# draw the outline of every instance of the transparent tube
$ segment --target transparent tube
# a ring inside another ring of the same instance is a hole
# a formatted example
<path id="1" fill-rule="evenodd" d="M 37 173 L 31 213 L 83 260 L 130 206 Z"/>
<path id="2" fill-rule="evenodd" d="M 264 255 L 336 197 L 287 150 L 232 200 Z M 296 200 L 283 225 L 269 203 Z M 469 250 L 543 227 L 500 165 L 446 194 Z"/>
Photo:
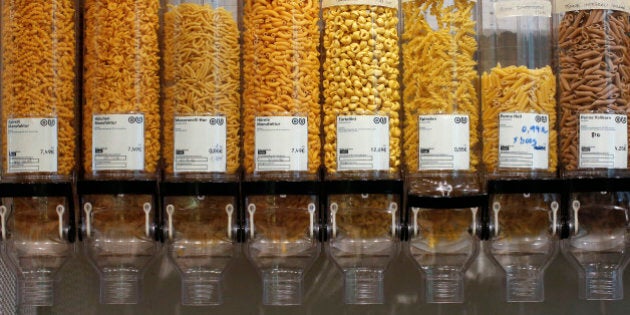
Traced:
<path id="1" fill-rule="evenodd" d="M 84 244 L 89 259 L 100 275 L 100 302 L 104 304 L 137 304 L 141 297 L 141 284 L 145 268 L 158 251 L 158 246 L 153 237 L 155 211 L 151 195 L 84 195 L 82 199 L 82 219 L 84 235 Z"/>
<path id="2" fill-rule="evenodd" d="M 248 241 L 246 249 L 248 257 L 262 275 L 263 285 L 263 305 L 298 305 L 302 303 L 304 275 L 319 254 L 319 247 L 315 225 L 317 216 L 317 197 L 308 195 L 271 195 L 267 196 L 248 196 L 246 202 L 246 210 Z"/>
<path id="3" fill-rule="evenodd" d="M 405 0 L 402 4 L 403 21 L 404 25 L 402 36 L 403 74 L 403 95 L 405 116 L 403 148 L 405 152 L 405 165 L 408 175 L 411 193 L 424 195 L 431 194 L 441 195 L 441 187 L 450 185 L 451 195 L 474 193 L 481 191 L 477 171 L 481 154 L 479 122 L 478 79 L 476 67 L 476 55 L 478 46 L 476 38 L 477 18 L 477 2 L 465 0 L 449 1 L 429 1 Z"/>
<path id="4" fill-rule="evenodd" d="M 181 304 L 198 306 L 205 305 L 218 305 L 222 303 L 222 284 L 223 272 L 232 259 L 237 228 L 237 216 L 234 197 L 212 196 L 183 196 L 179 197 L 165 197 L 164 231 L 168 246 L 169 255 L 179 270 L 182 281 Z"/>
<path id="5" fill-rule="evenodd" d="M 483 0 L 482 4 L 481 57 L 480 62 L 483 138 L 484 138 L 483 157 L 487 178 L 529 178 L 554 177 L 557 169 L 556 96 L 556 78 L 552 69 L 552 0 L 541 0 L 529 1 L 525 7 L 520 3 L 507 0 Z"/>
<path id="6" fill-rule="evenodd" d="M 342 6 L 334 1 L 323 1 L 322 12 L 324 25 L 323 40 L 324 55 L 323 70 L 324 116 L 324 160 L 327 176 L 332 179 L 398 179 L 401 165 L 401 132 L 400 119 L 401 101 L 400 96 L 398 14 L 398 1 L 387 1 L 343 1 Z"/>
<path id="7" fill-rule="evenodd" d="M 329 195 L 328 206 L 329 210 L 328 221 L 331 232 L 330 240 L 327 248 L 328 254 L 344 273 L 344 303 L 349 304 L 384 304 L 384 274 L 390 262 L 398 251 L 397 229 L 399 220 L 397 196 L 388 194 L 356 195 Z"/>
<path id="8" fill-rule="evenodd" d="M 492 229 L 491 244 L 487 249 L 490 255 L 504 270 L 506 277 L 506 301 L 511 302 L 542 302 L 544 298 L 544 271 L 555 256 L 557 249 L 557 236 L 560 216 L 559 212 L 559 204 L 560 196 L 552 194 L 506 194 L 492 196 L 491 203 L 490 217 Z"/>
<path id="9" fill-rule="evenodd" d="M 569 222 L 573 230 L 569 239 L 563 241 L 562 251 L 578 272 L 579 278 L 579 298 L 590 300 L 623 300 L 623 273 L 625 268 L 630 260 L 630 256 L 627 252 L 628 244 L 628 204 L 630 197 L 628 192 L 595 192 L 574 194 L 571 199 Z"/>
<path id="10" fill-rule="evenodd" d="M 478 240 L 468 232 L 477 226 L 480 215 L 477 208 L 467 209 L 434 209 L 412 208 L 410 231 L 410 253 L 423 272 L 425 280 L 425 298 L 428 303 L 462 303 L 464 299 L 464 274 L 478 253 Z"/>
<path id="11" fill-rule="evenodd" d="M 243 11 L 243 142 L 244 158 L 243 165 L 247 179 L 258 179 L 309 180 L 316 179 L 321 162 L 320 116 L 321 110 L 319 100 L 320 79 L 319 70 L 319 1 L 314 0 L 296 1 L 274 0 L 245 0 Z"/>
<path id="12" fill-rule="evenodd" d="M 630 38 L 626 35 L 630 30 L 629 10 L 619 11 L 617 6 L 610 2 L 601 4 L 588 1 L 575 1 L 575 6 L 558 6 L 554 16 L 554 29 L 558 70 L 559 107 L 561 112 L 560 129 L 560 154 L 562 174 L 567 177 L 616 177 L 628 173 L 628 131 L 627 112 L 630 99 L 629 89 L 630 61 L 627 50 L 630 45 Z"/>
<path id="13" fill-rule="evenodd" d="M 77 169 L 78 86 L 77 75 L 78 70 L 77 21 L 77 0 L 37 0 L 35 1 L 3 1 L 1 5 L 2 16 L 1 22 L 2 93 L 1 97 L 2 161 L 2 178 L 6 181 L 70 180 Z"/>
<path id="14" fill-rule="evenodd" d="M 163 35 L 164 42 L 163 101 L 164 116 L 163 120 L 165 173 L 167 179 L 198 179 L 233 180 L 238 178 L 240 141 L 240 53 L 238 21 L 238 2 L 233 0 L 215 1 L 179 1 L 170 1 L 164 14 Z"/>
<path id="15" fill-rule="evenodd" d="M 159 14 L 160 0 L 86 0 L 84 4 L 83 107 L 83 169 L 85 178 L 104 179 L 136 179 L 155 178 L 160 157 L 160 109 L 159 102 L 160 94 L 158 30 L 160 21 Z"/>

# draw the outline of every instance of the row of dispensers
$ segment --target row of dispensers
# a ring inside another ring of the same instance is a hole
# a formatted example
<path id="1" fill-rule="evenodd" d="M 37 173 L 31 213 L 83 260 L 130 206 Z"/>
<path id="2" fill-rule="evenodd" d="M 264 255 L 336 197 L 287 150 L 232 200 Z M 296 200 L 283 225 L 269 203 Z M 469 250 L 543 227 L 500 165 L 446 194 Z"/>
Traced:
<path id="1" fill-rule="evenodd" d="M 572 180 L 521 180 L 489 182 L 485 194 L 444 197 L 420 197 L 406 194 L 404 184 L 396 181 L 193 183 L 119 182 L 86 182 L 54 184 L 0 184 L 0 218 L 2 238 L 2 258 L 10 262 L 16 271 L 19 303 L 23 305 L 53 305 L 55 274 L 71 255 L 74 242 L 78 240 L 100 276 L 100 302 L 107 304 L 133 304 L 138 302 L 143 271 L 163 245 L 180 273 L 182 281 L 181 304 L 186 305 L 214 305 L 223 303 L 221 284 L 225 268 L 233 258 L 235 246 L 242 246 L 246 255 L 259 272 L 263 283 L 262 302 L 266 305 L 293 305 L 301 303 L 304 276 L 323 248 L 344 274 L 344 302 L 350 304 L 376 304 L 384 302 L 383 284 L 385 271 L 402 246 L 406 246 L 425 278 L 425 301 L 429 303 L 458 303 L 464 300 L 464 274 L 479 252 L 480 241 L 485 241 L 487 254 L 505 271 L 506 299 L 510 302 L 538 302 L 544 300 L 543 272 L 559 251 L 574 265 L 580 279 L 580 297 L 585 299 L 614 300 L 623 299 L 622 274 L 630 258 L 629 218 L 630 200 L 630 179 L 576 179 Z"/>

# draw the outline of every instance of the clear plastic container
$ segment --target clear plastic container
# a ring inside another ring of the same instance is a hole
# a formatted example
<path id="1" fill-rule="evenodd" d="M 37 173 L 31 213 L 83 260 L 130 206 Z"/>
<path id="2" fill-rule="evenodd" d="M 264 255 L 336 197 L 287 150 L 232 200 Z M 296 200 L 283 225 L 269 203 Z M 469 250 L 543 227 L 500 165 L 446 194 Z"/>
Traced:
<path id="1" fill-rule="evenodd" d="M 160 0 L 84 0 L 83 23 L 84 46 L 83 63 L 83 168 L 85 179 L 135 179 L 156 178 L 160 156 L 160 91 L 158 30 L 160 22 Z"/>
<path id="2" fill-rule="evenodd" d="M 487 178 L 530 178 L 555 177 L 558 163 L 557 148 L 556 78 L 552 66 L 552 0 L 535 0 L 525 3 L 509 0 L 482 0 L 482 5 L 480 46 L 481 97 L 483 134 L 483 161 Z"/>
<path id="3" fill-rule="evenodd" d="M 316 180 L 321 163 L 321 142 L 320 131 L 321 127 L 319 42 L 319 1 L 315 0 L 296 1 L 292 0 L 245 0 L 243 10 L 243 147 L 244 160 L 243 164 L 246 179 L 261 180 L 279 179 L 284 180 Z"/>
<path id="4" fill-rule="evenodd" d="M 234 0 L 210 1 L 189 0 L 185 1 L 173 0 L 168 2 L 164 16 L 163 31 L 164 49 L 163 53 L 164 63 L 163 75 L 164 145 L 165 175 L 167 179 L 198 179 L 233 180 L 238 179 L 240 143 L 240 53 L 238 21 L 238 2 Z"/>
<path id="5" fill-rule="evenodd" d="M 561 113 L 560 128 L 560 155 L 563 177 L 616 177 L 629 174 L 628 155 L 628 130 L 627 113 L 630 100 L 630 61 L 627 50 L 630 49 L 630 38 L 626 35 L 630 30 L 630 6 L 623 2 L 597 2 L 582 0 L 574 0 L 556 4 L 554 15 L 554 28 L 558 73 L 558 100 Z"/>
<path id="6" fill-rule="evenodd" d="M 19 304 L 27 306 L 52 306 L 54 301 L 55 278 L 58 271 L 72 254 L 72 248 L 68 242 L 67 233 L 71 218 L 69 204 L 73 201 L 63 197 L 16 197 L 14 198 L 3 198 L 0 208 L 0 221 L 2 225 L 2 239 L 6 246 L 6 254 L 17 269 Z"/>
<path id="7" fill-rule="evenodd" d="M 464 299 L 464 274 L 478 253 L 479 244 L 476 236 L 481 216 L 479 208 L 439 209 L 411 208 L 412 213 L 409 230 L 410 236 L 410 253 L 423 272 L 425 279 L 425 298 L 427 303 L 462 303 Z"/>
<path id="8" fill-rule="evenodd" d="M 556 194 L 498 194 L 491 197 L 490 222 L 491 229 L 490 246 L 486 247 L 488 253 L 504 270 L 506 277 L 506 301 L 511 302 L 542 302 L 544 298 L 544 271 L 556 255 L 560 223 L 559 202 L 560 196 Z"/>
<path id="9" fill-rule="evenodd" d="M 165 209 L 164 216 L 164 229 L 169 255 L 179 270 L 182 281 L 181 304 L 198 306 L 205 305 L 217 305 L 222 303 L 222 285 L 223 273 L 234 254 L 237 226 L 236 199 L 230 196 L 173 196 L 164 198 Z"/>
<path id="10" fill-rule="evenodd" d="M 390 194 L 347 194 L 345 195 L 328 195 L 328 225 L 331 235 L 327 246 L 328 254 L 342 270 L 344 277 L 344 303 L 349 304 L 384 304 L 384 274 L 390 262 L 398 252 L 398 232 L 400 216 L 398 212 L 398 196 Z"/>
<path id="11" fill-rule="evenodd" d="M 476 68 L 477 40 L 477 20 L 478 2 L 474 0 L 421 1 L 417 0 L 403 0 L 402 9 L 404 27 L 402 37 L 403 75 L 404 138 L 403 143 L 405 165 L 411 193 L 421 195 L 443 195 L 443 186 L 450 186 L 449 195 L 476 193 L 481 190 L 478 173 L 481 151 L 479 120 L 478 75 Z"/>
<path id="12" fill-rule="evenodd" d="M 324 160 L 327 177 L 333 179 L 396 179 L 400 177 L 401 157 L 401 129 L 400 112 L 401 108 L 399 64 L 398 1 L 371 1 L 351 0 L 347 1 L 325 0 L 322 4 L 322 14 L 324 26 L 323 37 L 324 60 L 323 64 L 324 132 Z"/>
<path id="13" fill-rule="evenodd" d="M 137 304 L 141 297 L 141 282 L 145 269 L 148 264 L 158 252 L 158 245 L 154 238 L 155 222 L 155 207 L 152 195 L 119 195 L 82 195 L 82 230 L 84 234 L 83 242 L 89 259 L 100 275 L 100 303 L 105 304 Z"/>
<path id="14" fill-rule="evenodd" d="M 579 193 L 573 194 L 569 208 L 569 224 L 572 229 L 570 237 L 563 241 L 562 251 L 578 272 L 579 278 L 579 298 L 589 300 L 620 300 L 624 298 L 623 287 L 623 276 L 624 270 L 630 260 L 628 252 L 629 240 L 629 214 L 628 203 L 630 199 L 630 192 L 593 192 L 591 193 Z"/>
<path id="15" fill-rule="evenodd" d="M 2 93 L 1 97 L 2 161 L 2 176 L 4 181 L 31 181 L 70 180 L 77 170 L 78 148 L 78 64 L 77 25 L 78 17 L 76 0 L 36 0 L 32 1 L 1 1 L 1 33 Z"/>
<path id="16" fill-rule="evenodd" d="M 316 195 L 253 195 L 246 198 L 247 243 L 246 251 L 249 258 L 261 274 L 263 282 L 263 305 L 298 305 L 302 303 L 304 275 L 318 256 L 320 251 L 318 240 L 318 200 Z"/>

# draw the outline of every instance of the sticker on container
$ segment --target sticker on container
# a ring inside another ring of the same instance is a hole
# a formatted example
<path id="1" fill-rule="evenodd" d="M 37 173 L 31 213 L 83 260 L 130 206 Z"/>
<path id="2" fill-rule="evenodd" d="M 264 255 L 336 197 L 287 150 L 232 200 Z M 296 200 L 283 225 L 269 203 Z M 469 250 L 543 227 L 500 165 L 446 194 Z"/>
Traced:
<path id="1" fill-rule="evenodd" d="M 226 172 L 226 118 L 222 116 L 175 116 L 174 121 L 174 172 Z"/>
<path id="2" fill-rule="evenodd" d="M 557 0 L 553 9 L 555 13 L 562 13 L 571 11 L 586 10 L 612 10 L 621 11 L 625 12 L 630 13 L 630 3 L 626 0 L 600 0 L 596 1 L 588 0 Z"/>
<path id="3" fill-rule="evenodd" d="M 144 114 L 113 114 L 111 115 L 93 115 L 92 152 L 93 159 L 92 163 L 94 171 L 119 170 L 144 170 Z"/>
<path id="4" fill-rule="evenodd" d="M 469 117 L 465 115 L 422 115 L 418 117 L 419 127 L 419 155 L 418 157 L 420 170 L 466 170 L 470 167 L 469 144 Z"/>
<path id="5" fill-rule="evenodd" d="M 527 113 L 500 113 L 499 118 L 499 168 L 515 168 L 548 169 L 549 147 L 549 118 L 547 114 Z"/>
<path id="6" fill-rule="evenodd" d="M 551 17 L 552 9 L 551 1 L 547 0 L 531 0 L 527 1 L 517 0 L 512 0 L 508 1 L 494 2 L 494 10 L 497 18 L 518 17 Z"/>
<path id="7" fill-rule="evenodd" d="M 579 121 L 579 168 L 627 168 L 627 116 L 623 114 L 580 114 Z"/>
<path id="8" fill-rule="evenodd" d="M 398 0 L 322 0 L 322 8 L 325 8 L 337 6 L 358 5 L 378 6 L 391 8 L 398 9 Z"/>
<path id="9" fill-rule="evenodd" d="M 347 171 L 370 170 L 374 171 L 389 170 L 389 118 L 386 116 L 363 115 L 359 116 L 337 116 L 337 163 L 339 171 Z"/>
<path id="10" fill-rule="evenodd" d="M 7 149 L 8 173 L 25 172 L 23 173 L 40 172 L 46 172 L 53 173 L 58 171 L 58 131 L 57 118 L 43 118 L 16 118 L 8 119 L 7 124 Z"/>
<path id="11" fill-rule="evenodd" d="M 299 116 L 266 116 L 264 117 L 255 117 L 255 171 L 306 171 L 308 168 L 308 121 L 307 117 Z"/>

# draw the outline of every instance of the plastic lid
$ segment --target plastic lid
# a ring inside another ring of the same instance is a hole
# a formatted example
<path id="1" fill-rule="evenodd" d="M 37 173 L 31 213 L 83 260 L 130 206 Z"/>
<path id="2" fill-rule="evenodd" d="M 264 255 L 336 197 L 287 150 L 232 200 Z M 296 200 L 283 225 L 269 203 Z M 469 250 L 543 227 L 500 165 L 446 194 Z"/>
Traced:
<path id="1" fill-rule="evenodd" d="M 140 294 L 140 276 L 138 271 L 130 269 L 124 269 L 110 269 L 102 272 L 100 286 L 100 300 L 102 304 L 136 304 L 139 302 Z"/>
<path id="2" fill-rule="evenodd" d="M 464 299 L 463 273 L 456 271 L 451 272 L 427 275 L 425 282 L 426 285 L 425 292 L 426 303 L 462 303 Z"/>
<path id="3" fill-rule="evenodd" d="M 344 288 L 345 286 L 344 302 L 347 304 L 384 304 L 384 270 L 366 269 L 350 269 L 345 271 Z"/>
<path id="4" fill-rule="evenodd" d="M 623 288 L 622 273 L 617 270 L 591 271 L 587 269 L 585 275 L 585 281 L 580 285 L 584 285 L 585 299 L 590 300 L 619 300 L 623 299 Z"/>
<path id="5" fill-rule="evenodd" d="M 192 275 L 186 275 L 182 276 L 182 294 L 181 301 L 182 305 L 200 306 L 207 305 L 218 305 L 222 303 L 222 298 L 221 277 L 201 277 L 196 274 Z"/>
<path id="6" fill-rule="evenodd" d="M 275 269 L 263 271 L 263 305 L 298 305 L 302 303 L 302 290 L 303 272 L 298 270 Z"/>
<path id="7" fill-rule="evenodd" d="M 52 306 L 54 299 L 53 288 L 54 284 L 54 280 L 50 271 L 46 270 L 30 272 L 25 273 L 20 285 L 20 296 L 21 304 L 32 306 Z"/>

